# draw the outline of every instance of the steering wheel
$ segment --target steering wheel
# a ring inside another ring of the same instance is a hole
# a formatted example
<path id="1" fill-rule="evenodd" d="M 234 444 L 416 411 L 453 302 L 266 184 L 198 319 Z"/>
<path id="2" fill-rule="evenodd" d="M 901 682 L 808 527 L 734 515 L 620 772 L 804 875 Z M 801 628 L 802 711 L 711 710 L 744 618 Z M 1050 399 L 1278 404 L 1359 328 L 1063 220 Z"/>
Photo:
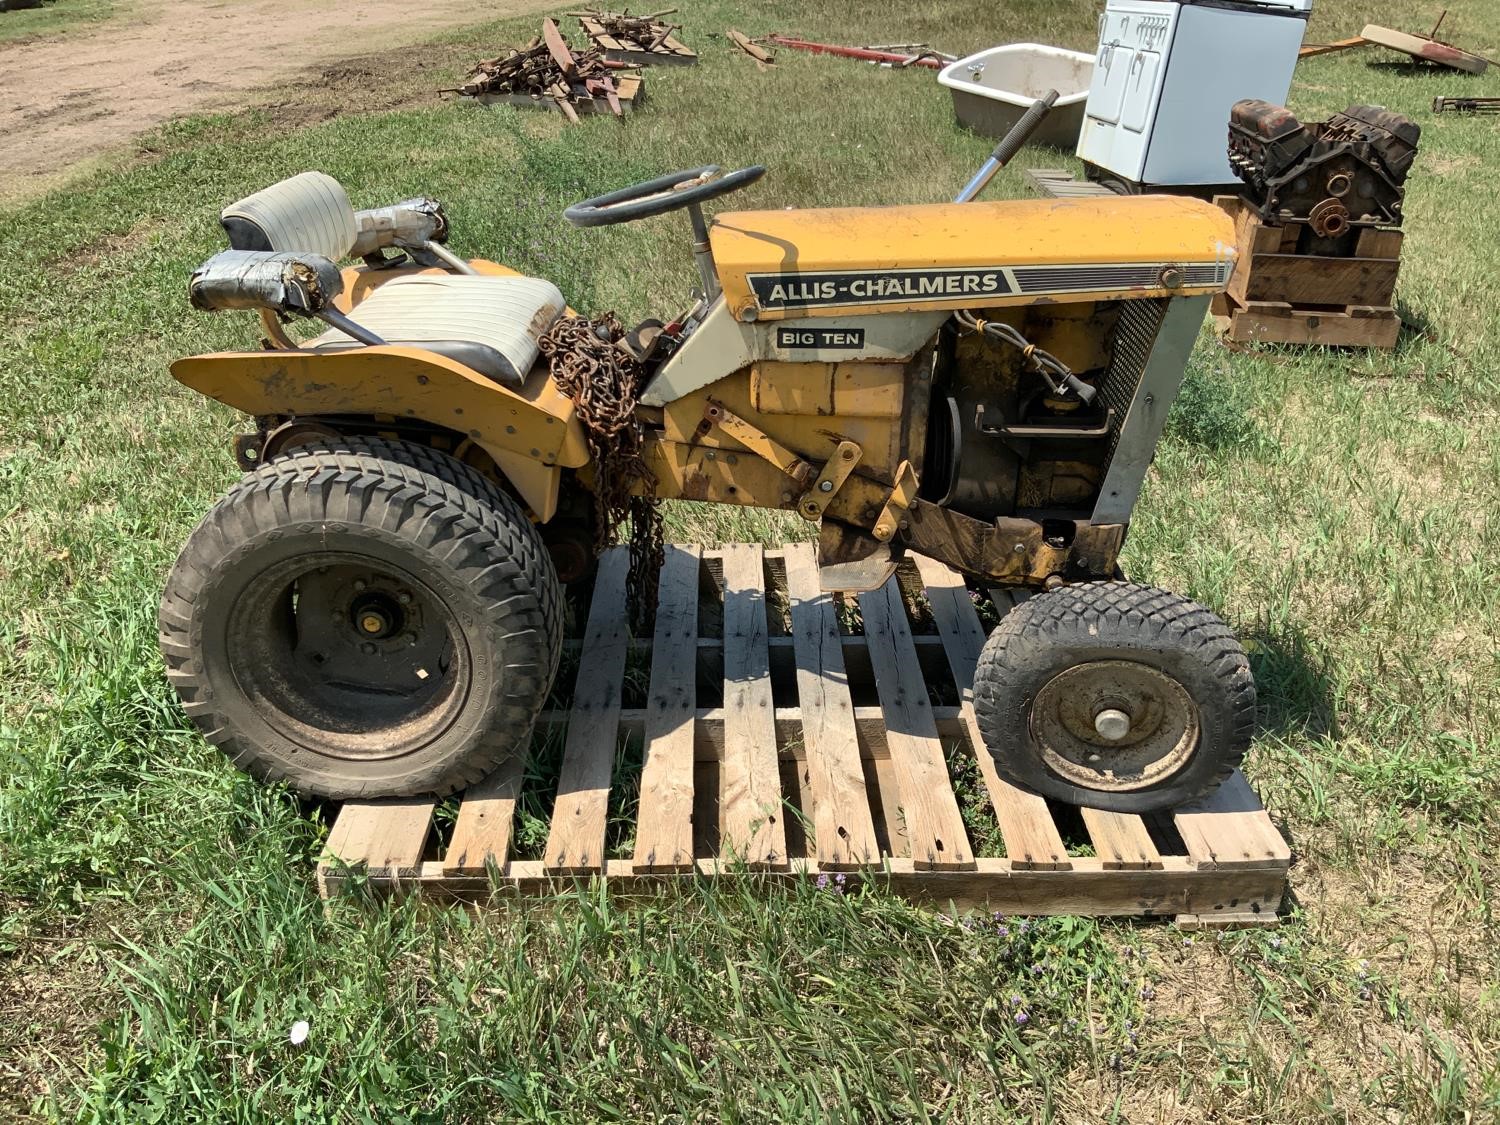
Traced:
<path id="1" fill-rule="evenodd" d="M 628 222 L 699 204 L 735 191 L 760 179 L 767 170 L 762 166 L 750 166 L 719 177 L 719 165 L 708 165 L 666 175 L 576 203 L 565 210 L 564 217 L 577 227 L 591 227 Z"/>

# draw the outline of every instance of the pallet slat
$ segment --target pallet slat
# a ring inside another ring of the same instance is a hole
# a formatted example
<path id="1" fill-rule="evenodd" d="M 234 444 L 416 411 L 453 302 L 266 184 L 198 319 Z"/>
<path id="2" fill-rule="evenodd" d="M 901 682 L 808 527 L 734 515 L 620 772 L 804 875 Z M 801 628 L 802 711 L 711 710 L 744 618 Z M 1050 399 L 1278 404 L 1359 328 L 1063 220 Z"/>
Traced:
<path id="1" fill-rule="evenodd" d="M 488 778 L 465 792 L 443 867 L 447 873 L 455 875 L 483 875 L 489 867 L 503 868 L 509 856 L 517 801 L 524 772 L 524 763 L 518 755 L 510 759 Z"/>
<path id="2" fill-rule="evenodd" d="M 977 662 L 986 637 L 963 578 L 941 562 L 919 556 L 916 563 L 924 584 L 924 590 L 942 639 L 955 683 L 961 695 L 960 715 L 986 786 L 1009 857 L 1016 866 L 1064 870 L 1070 866 L 1065 846 L 1042 796 L 1009 783 L 999 775 L 977 725 L 972 698 Z"/>
<path id="3" fill-rule="evenodd" d="M 329 855 L 351 867 L 363 868 L 371 877 L 411 877 L 418 873 L 436 802 L 428 798 L 390 798 L 373 801 L 349 802 L 341 807 L 330 834 L 326 850 Z"/>
<path id="4" fill-rule="evenodd" d="M 880 858 L 860 756 L 858 737 L 833 598 L 820 589 L 814 550 L 810 543 L 787 547 L 785 557 L 795 649 L 800 720 L 806 753 L 805 777 L 812 796 L 812 817 L 817 861 L 822 867 L 839 868 L 878 863 Z"/>
<path id="5" fill-rule="evenodd" d="M 614 547 L 601 557 L 583 650 L 544 862 L 552 870 L 584 873 L 602 870 L 609 788 L 619 727 L 621 689 L 630 634 L 627 582 L 630 561 L 628 548 Z"/>
<path id="6" fill-rule="evenodd" d="M 755 866 L 783 866 L 787 858 L 767 639 L 768 625 L 762 548 L 757 545 L 735 545 L 723 551 L 724 603 L 724 752 L 721 776 L 721 854 L 731 855 Z"/>
<path id="7" fill-rule="evenodd" d="M 1081 808 L 1081 815 L 1097 855 L 1108 870 L 1143 870 L 1158 869 L 1163 866 L 1161 855 L 1152 840 L 1143 820 L 1139 815 L 1116 813 L 1090 808 Z"/>
<path id="8" fill-rule="evenodd" d="M 1290 850 L 1241 772 L 1235 771 L 1223 784 L 1203 801 L 1179 810 L 1174 815 L 1175 825 L 1187 848 L 1190 859 L 1204 867 L 1247 866 L 1285 867 L 1290 861 Z"/>
<path id="9" fill-rule="evenodd" d="M 930 868 L 962 868 L 974 865 L 971 850 L 948 772 L 925 684 L 920 674 L 900 587 L 894 576 L 877 590 L 858 595 L 871 661 L 885 719 L 898 788 L 899 803 L 912 856 L 917 865 Z"/>
<path id="10" fill-rule="evenodd" d="M 693 784 L 695 683 L 699 549 L 674 546 L 667 548 L 661 572 L 645 730 L 645 759 L 641 773 L 635 864 L 645 871 L 691 871 L 693 863 Z"/>

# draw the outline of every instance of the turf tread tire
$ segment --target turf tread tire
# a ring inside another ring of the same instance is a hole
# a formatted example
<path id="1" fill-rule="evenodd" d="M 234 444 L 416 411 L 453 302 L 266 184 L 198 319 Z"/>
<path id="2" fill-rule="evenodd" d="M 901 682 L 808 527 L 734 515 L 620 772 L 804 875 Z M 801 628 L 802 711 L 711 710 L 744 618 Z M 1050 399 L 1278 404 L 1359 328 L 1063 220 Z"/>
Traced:
<path id="1" fill-rule="evenodd" d="M 1256 691 L 1248 660 L 1233 631 L 1211 610 L 1168 591 L 1118 580 L 1066 586 L 1025 600 L 1002 619 L 987 639 L 976 665 L 974 704 L 976 719 L 999 772 L 1006 779 L 1063 801 L 1121 812 L 1148 812 L 1180 806 L 1209 793 L 1242 764 L 1255 728 Z M 1202 733 L 1197 754 L 1180 771 L 1151 788 L 1125 792 L 1084 789 L 1051 771 L 1032 745 L 1028 713 L 1037 692 L 1054 675 L 1069 665 L 1103 659 L 1133 659 L 1162 668 L 1183 683 L 1199 704 Z"/>
<path id="2" fill-rule="evenodd" d="M 551 559 L 533 525 L 514 499 L 478 472 L 440 451 L 409 442 L 351 436 L 297 447 L 249 472 L 233 485 L 191 534 L 166 582 L 159 613 L 159 639 L 168 677 L 196 728 L 237 766 L 268 782 L 286 781 L 304 794 L 336 799 L 452 793 L 480 780 L 521 751 L 556 674 L 562 648 L 563 600 Z M 458 751 L 393 778 L 336 778 L 300 772 L 250 738 L 216 690 L 204 661 L 202 600 L 210 598 L 227 571 L 272 533 L 322 521 L 372 529 L 422 545 L 432 559 L 452 569 L 449 580 L 469 589 L 494 633 L 494 655 L 504 658 L 504 675 L 491 674 L 484 727 Z"/>

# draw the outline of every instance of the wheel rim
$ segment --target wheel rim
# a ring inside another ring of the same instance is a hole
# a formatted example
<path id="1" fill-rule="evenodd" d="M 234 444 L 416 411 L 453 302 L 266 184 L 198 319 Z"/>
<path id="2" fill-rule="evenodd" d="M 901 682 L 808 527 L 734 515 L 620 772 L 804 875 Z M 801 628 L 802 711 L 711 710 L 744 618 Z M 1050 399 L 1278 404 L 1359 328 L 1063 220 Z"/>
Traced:
<path id="1" fill-rule="evenodd" d="M 1150 665 L 1129 661 L 1098 661 L 1075 665 L 1057 674 L 1040 689 L 1030 710 L 1031 737 L 1047 767 L 1070 782 L 1089 789 L 1128 792 L 1153 786 L 1181 770 L 1196 752 L 1200 735 L 1199 711 L 1190 693 L 1172 676 Z"/>
<path id="2" fill-rule="evenodd" d="M 343 760 L 368 761 L 398 757 L 431 742 L 451 726 L 468 701 L 473 660 L 448 603 L 428 585 L 391 562 L 355 553 L 318 552 L 287 560 L 257 575 L 238 596 L 230 617 L 228 664 L 238 686 L 263 720 L 286 739 L 316 753 Z"/>

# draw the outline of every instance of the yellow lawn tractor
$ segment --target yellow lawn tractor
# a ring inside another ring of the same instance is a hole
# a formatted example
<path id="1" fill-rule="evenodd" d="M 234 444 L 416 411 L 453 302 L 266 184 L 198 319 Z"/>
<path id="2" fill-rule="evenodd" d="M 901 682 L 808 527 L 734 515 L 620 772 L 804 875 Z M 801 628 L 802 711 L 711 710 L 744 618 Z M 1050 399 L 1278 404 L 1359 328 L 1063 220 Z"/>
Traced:
<path id="1" fill-rule="evenodd" d="M 189 283 L 195 307 L 258 310 L 266 335 L 262 350 L 190 356 L 172 365 L 177 380 L 254 418 L 234 450 L 245 473 L 191 535 L 167 582 L 159 621 L 168 674 L 195 724 L 239 766 L 312 795 L 342 798 L 455 792 L 523 752 L 559 662 L 566 584 L 587 575 L 597 546 L 633 513 L 639 538 L 654 497 L 794 511 L 820 527 L 819 560 L 825 589 L 868 590 L 883 584 L 909 550 L 946 562 L 983 583 L 1035 590 L 992 631 L 979 662 L 974 703 L 987 746 L 1006 779 L 1067 802 L 1129 812 L 1174 807 L 1210 791 L 1241 761 L 1249 743 L 1256 695 L 1244 651 L 1220 618 L 1184 597 L 1125 582 L 1117 564 L 1129 521 L 1211 295 L 1225 287 L 1235 256 L 1230 219 L 1210 204 L 1178 197 L 971 202 L 874 208 L 703 213 L 702 205 L 765 174 L 704 167 L 666 176 L 569 207 L 566 218 L 587 227 L 688 210 L 702 294 L 675 319 L 632 326 L 572 313 L 554 283 L 450 252 L 442 207 L 426 198 L 358 212 L 332 177 L 308 171 L 228 206 L 221 217 L 233 248 L 205 261 Z M 319 335 L 288 331 L 297 319 L 321 321 Z"/>

